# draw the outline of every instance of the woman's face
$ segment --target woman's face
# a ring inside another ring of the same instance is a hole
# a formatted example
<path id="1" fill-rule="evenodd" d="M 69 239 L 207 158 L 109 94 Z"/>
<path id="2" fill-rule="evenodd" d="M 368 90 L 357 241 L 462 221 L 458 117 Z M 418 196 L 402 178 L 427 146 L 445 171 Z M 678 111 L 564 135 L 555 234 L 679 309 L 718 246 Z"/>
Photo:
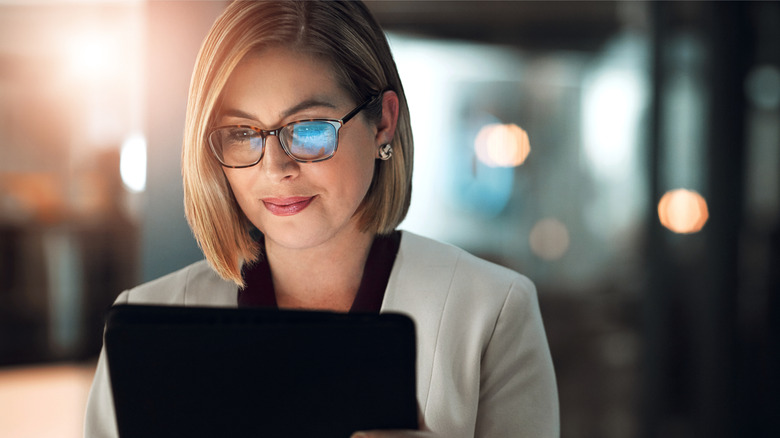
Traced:
<path id="1" fill-rule="evenodd" d="M 250 221 L 265 235 L 266 245 L 297 249 L 311 248 L 338 239 L 346 241 L 358 231 L 355 213 L 365 196 L 372 180 L 378 145 L 377 128 L 360 113 L 340 128 L 337 153 L 329 160 L 313 163 L 298 163 L 285 154 L 276 136 L 267 136 L 264 156 L 258 164 L 248 168 L 224 170 L 239 205 Z M 340 119 L 362 102 L 355 102 L 337 85 L 330 65 L 310 56 L 283 48 L 272 48 L 246 57 L 233 72 L 225 87 L 222 104 L 218 112 L 217 125 L 249 125 L 267 130 L 277 128 L 294 121 L 317 118 Z"/>

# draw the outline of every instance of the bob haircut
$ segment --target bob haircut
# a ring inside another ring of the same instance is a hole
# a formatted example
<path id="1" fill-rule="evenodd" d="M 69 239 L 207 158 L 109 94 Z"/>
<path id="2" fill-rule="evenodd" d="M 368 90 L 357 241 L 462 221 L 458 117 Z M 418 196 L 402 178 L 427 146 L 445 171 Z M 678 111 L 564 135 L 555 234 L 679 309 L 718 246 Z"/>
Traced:
<path id="1" fill-rule="evenodd" d="M 182 166 L 185 213 L 193 233 L 207 260 L 220 276 L 243 287 L 242 266 L 260 258 L 260 243 L 250 235 L 253 227 L 237 203 L 220 164 L 210 151 L 207 141 L 208 131 L 214 127 L 222 91 L 235 67 L 247 54 L 279 46 L 325 61 L 331 65 L 339 84 L 350 96 L 356 104 L 387 90 L 396 92 L 399 99 L 399 114 L 392 145 L 394 153 L 389 161 L 376 161 L 372 183 L 356 214 L 361 230 L 384 234 L 393 231 L 407 214 L 411 196 L 413 142 L 407 104 L 397 69 L 384 33 L 364 4 L 357 1 L 235 1 L 218 17 L 205 39 L 196 60 L 188 98 L 182 156 Z M 363 111 L 368 121 L 374 123 L 381 117 L 382 99 L 377 99 Z"/>

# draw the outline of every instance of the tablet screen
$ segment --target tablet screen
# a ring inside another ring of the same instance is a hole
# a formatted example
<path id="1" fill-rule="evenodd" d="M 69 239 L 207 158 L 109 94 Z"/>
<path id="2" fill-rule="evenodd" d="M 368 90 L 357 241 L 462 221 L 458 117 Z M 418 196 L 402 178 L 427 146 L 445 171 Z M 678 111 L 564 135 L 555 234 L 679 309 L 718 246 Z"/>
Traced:
<path id="1" fill-rule="evenodd" d="M 356 430 L 381 429 L 416 429 L 418 425 L 415 384 L 415 336 L 412 320 L 401 314 L 347 314 L 313 311 L 122 305 L 117 305 L 108 312 L 105 343 L 120 437 L 277 437 L 348 437 Z"/>

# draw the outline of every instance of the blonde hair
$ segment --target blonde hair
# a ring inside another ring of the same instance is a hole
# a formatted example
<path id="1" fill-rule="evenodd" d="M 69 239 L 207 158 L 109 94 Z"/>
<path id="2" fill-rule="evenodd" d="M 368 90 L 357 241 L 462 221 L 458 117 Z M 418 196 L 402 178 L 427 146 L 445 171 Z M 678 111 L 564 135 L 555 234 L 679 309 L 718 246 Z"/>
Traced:
<path id="1" fill-rule="evenodd" d="M 392 143 L 394 154 L 389 161 L 376 161 L 373 182 L 356 214 L 362 230 L 385 234 L 394 230 L 407 214 L 411 196 L 413 142 L 406 99 L 388 43 L 380 27 L 362 2 L 344 1 L 235 1 L 218 17 L 205 39 L 198 55 L 191 82 L 186 117 L 182 159 L 185 213 L 190 226 L 207 260 L 220 276 L 243 287 L 242 266 L 259 258 L 259 245 L 250 235 L 252 225 L 240 209 L 219 163 L 210 151 L 205 137 L 214 124 L 221 92 L 237 64 L 249 53 L 273 46 L 284 46 L 329 62 L 333 68 L 340 86 L 358 103 L 385 90 L 393 90 L 399 96 L 399 112 L 396 130 Z M 377 100 L 363 111 L 369 121 L 376 121 L 381 117 L 382 99 Z"/>

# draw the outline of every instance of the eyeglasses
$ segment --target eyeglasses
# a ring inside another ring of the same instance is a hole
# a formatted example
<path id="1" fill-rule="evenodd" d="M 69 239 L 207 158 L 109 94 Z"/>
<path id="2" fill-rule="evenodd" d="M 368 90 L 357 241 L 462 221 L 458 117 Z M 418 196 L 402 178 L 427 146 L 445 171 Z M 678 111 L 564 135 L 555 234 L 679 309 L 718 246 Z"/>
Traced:
<path id="1" fill-rule="evenodd" d="M 301 163 L 312 163 L 326 160 L 333 157 L 338 147 L 338 133 L 340 128 L 379 96 L 374 95 L 340 119 L 314 119 L 295 121 L 270 131 L 247 125 L 233 125 L 217 127 L 208 134 L 208 141 L 215 156 L 222 165 L 229 168 L 244 168 L 253 166 L 260 162 L 264 155 L 266 138 L 272 135 L 277 137 L 285 153 L 294 160 Z"/>

